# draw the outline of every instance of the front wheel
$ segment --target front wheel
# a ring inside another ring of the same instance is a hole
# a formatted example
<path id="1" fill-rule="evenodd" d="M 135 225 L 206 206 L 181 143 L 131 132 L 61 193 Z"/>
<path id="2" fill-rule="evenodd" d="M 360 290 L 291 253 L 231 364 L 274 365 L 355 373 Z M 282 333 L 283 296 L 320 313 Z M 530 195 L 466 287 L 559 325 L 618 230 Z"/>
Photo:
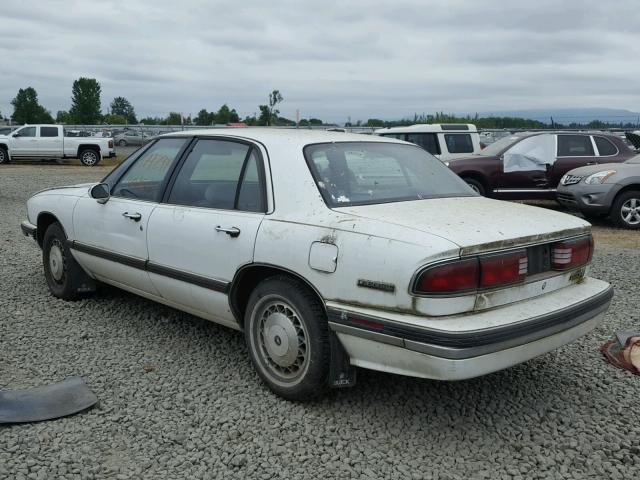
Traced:
<path id="1" fill-rule="evenodd" d="M 321 304 L 315 295 L 304 285 L 287 276 L 275 276 L 262 281 L 251 294 L 244 320 L 245 337 L 252 362 L 260 377 L 273 392 L 289 400 L 303 400 L 319 396 L 328 389 L 329 360 L 330 356 L 327 319 Z"/>
<path id="2" fill-rule="evenodd" d="M 53 223 L 45 231 L 42 247 L 43 253 L 43 262 L 45 278 L 50 291 L 54 296 L 66 300 L 75 300 L 81 297 L 82 293 L 95 290 L 95 283 L 82 269 L 74 259 L 68 247 L 66 234 L 59 223 Z"/>
<path id="3" fill-rule="evenodd" d="M 615 225 L 621 228 L 634 229 L 640 229 L 640 191 L 628 191 L 619 195 L 614 201 L 611 212 L 611 218 Z"/>
<path id="4" fill-rule="evenodd" d="M 80 160 L 83 165 L 88 166 L 93 166 L 97 165 L 100 160 L 100 154 L 94 150 L 90 149 L 86 149 L 81 151 L 79 155 Z"/>
<path id="5" fill-rule="evenodd" d="M 120 139 L 122 140 L 119 140 L 118 145 L 121 146 L 126 146 L 127 144 L 127 143 L 124 139 Z"/>

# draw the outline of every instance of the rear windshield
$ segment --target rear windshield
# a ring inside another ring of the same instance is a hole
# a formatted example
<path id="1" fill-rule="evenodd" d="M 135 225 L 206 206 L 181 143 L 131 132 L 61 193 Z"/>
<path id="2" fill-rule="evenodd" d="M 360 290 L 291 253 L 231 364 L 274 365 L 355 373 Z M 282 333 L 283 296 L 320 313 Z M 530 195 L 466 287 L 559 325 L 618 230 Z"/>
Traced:
<path id="1" fill-rule="evenodd" d="M 367 142 L 341 142 L 335 143 L 308 145 L 304 150 L 306 160 L 318 187 L 327 205 L 331 207 L 340 207 L 447 197 L 477 196 L 462 180 L 437 159 L 421 148 L 409 145 Z"/>

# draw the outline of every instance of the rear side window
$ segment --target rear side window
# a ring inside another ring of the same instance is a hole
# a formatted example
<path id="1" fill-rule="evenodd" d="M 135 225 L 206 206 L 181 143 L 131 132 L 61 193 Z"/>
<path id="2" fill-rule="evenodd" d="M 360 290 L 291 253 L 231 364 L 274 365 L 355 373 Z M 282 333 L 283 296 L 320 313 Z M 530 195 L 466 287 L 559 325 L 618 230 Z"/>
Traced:
<path id="1" fill-rule="evenodd" d="M 59 135 L 59 129 L 56 127 L 40 127 L 40 136 L 43 137 L 58 137 Z"/>
<path id="2" fill-rule="evenodd" d="M 113 189 L 112 195 L 127 198 L 158 202 L 172 165 L 188 140 L 185 138 L 159 139 L 141 155 L 123 175 Z"/>
<path id="3" fill-rule="evenodd" d="M 617 147 L 610 141 L 604 137 L 594 136 L 594 139 L 600 156 L 608 156 L 617 155 L 618 151 Z"/>
<path id="4" fill-rule="evenodd" d="M 177 176 L 168 199 L 168 203 L 180 205 L 230 210 L 237 209 L 245 211 L 264 211 L 264 195 L 260 175 L 259 158 L 253 148 L 248 145 L 229 141 L 201 138 L 189 154 Z"/>
<path id="5" fill-rule="evenodd" d="M 560 157 L 585 156 L 594 156 L 593 146 L 592 145 L 590 136 L 586 135 L 558 135 L 558 151 L 557 155 Z"/>
<path id="6" fill-rule="evenodd" d="M 474 149 L 472 139 L 470 134 L 445 134 L 444 136 L 447 147 L 449 153 L 473 153 Z"/>
<path id="7" fill-rule="evenodd" d="M 437 155 L 441 154 L 440 147 L 435 133 L 408 133 L 406 137 L 406 141 L 413 143 L 420 146 L 433 155 Z"/>

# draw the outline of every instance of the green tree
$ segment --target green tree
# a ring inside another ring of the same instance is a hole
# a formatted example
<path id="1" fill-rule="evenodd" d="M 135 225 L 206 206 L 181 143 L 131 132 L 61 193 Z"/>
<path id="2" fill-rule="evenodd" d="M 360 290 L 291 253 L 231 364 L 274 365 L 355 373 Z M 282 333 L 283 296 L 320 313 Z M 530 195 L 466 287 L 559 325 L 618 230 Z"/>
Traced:
<path id="1" fill-rule="evenodd" d="M 382 127 L 386 124 L 385 123 L 384 121 L 379 119 L 371 118 L 370 120 L 369 118 L 366 124 L 366 125 L 372 127 Z"/>
<path id="2" fill-rule="evenodd" d="M 194 120 L 195 124 L 202 126 L 211 125 L 214 121 L 215 114 L 213 112 L 209 113 L 206 109 L 201 109 L 198 113 Z"/>
<path id="3" fill-rule="evenodd" d="M 74 81 L 72 89 L 72 106 L 69 112 L 72 121 L 77 124 L 97 124 L 101 118 L 101 87 L 99 83 L 96 79 L 82 77 Z"/>
<path id="4" fill-rule="evenodd" d="M 260 114 L 257 120 L 257 125 L 263 126 L 267 126 L 270 125 L 271 112 L 269 106 L 267 105 L 261 105 L 259 106 Z"/>
<path id="5" fill-rule="evenodd" d="M 181 117 L 180 113 L 176 112 L 170 112 L 168 116 L 164 121 L 164 124 L 169 125 L 180 125 L 181 123 Z"/>
<path id="6" fill-rule="evenodd" d="M 120 125 L 127 124 L 128 120 L 122 115 L 114 114 L 108 114 L 103 117 L 103 122 L 109 125 Z"/>
<path id="7" fill-rule="evenodd" d="M 110 105 L 110 110 L 111 115 L 117 115 L 125 118 L 128 123 L 137 123 L 137 121 L 134 108 L 130 102 L 124 97 L 115 97 Z"/>
<path id="8" fill-rule="evenodd" d="M 68 112 L 66 111 L 61 111 L 61 110 L 57 112 L 55 122 L 58 123 L 63 124 L 67 124 L 71 123 L 70 120 L 70 116 Z"/>
<path id="9" fill-rule="evenodd" d="M 284 100 L 279 90 L 273 90 L 269 95 L 269 120 L 267 124 L 270 125 L 274 123 L 280 113 L 276 106 Z"/>
<path id="10" fill-rule="evenodd" d="M 31 87 L 19 90 L 16 96 L 11 102 L 14 108 L 14 112 L 11 117 L 12 121 L 19 124 L 30 123 L 53 123 L 53 118 L 49 112 L 44 107 L 39 104 L 36 90 Z"/>
<path id="11" fill-rule="evenodd" d="M 240 117 L 235 109 L 230 109 L 226 103 L 221 106 L 217 113 L 215 115 L 215 123 L 223 123 L 238 122 L 240 121 Z"/>

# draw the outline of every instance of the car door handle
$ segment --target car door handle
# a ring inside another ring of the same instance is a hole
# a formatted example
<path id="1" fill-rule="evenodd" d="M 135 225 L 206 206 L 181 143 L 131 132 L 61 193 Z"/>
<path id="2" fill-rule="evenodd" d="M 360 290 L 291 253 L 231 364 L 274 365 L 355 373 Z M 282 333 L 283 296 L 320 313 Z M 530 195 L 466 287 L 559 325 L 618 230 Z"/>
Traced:
<path id="1" fill-rule="evenodd" d="M 597 162 L 589 162 L 587 163 L 585 164 L 587 165 L 597 165 Z"/>
<path id="2" fill-rule="evenodd" d="M 234 238 L 239 236 L 241 232 L 241 231 L 238 227 L 225 228 L 218 225 L 218 226 L 214 227 L 217 232 L 223 232 L 227 234 L 231 237 Z"/>
<path id="3" fill-rule="evenodd" d="M 128 218 L 137 222 L 141 220 L 142 216 L 140 213 L 133 213 L 125 212 L 121 215 L 124 217 Z"/>

